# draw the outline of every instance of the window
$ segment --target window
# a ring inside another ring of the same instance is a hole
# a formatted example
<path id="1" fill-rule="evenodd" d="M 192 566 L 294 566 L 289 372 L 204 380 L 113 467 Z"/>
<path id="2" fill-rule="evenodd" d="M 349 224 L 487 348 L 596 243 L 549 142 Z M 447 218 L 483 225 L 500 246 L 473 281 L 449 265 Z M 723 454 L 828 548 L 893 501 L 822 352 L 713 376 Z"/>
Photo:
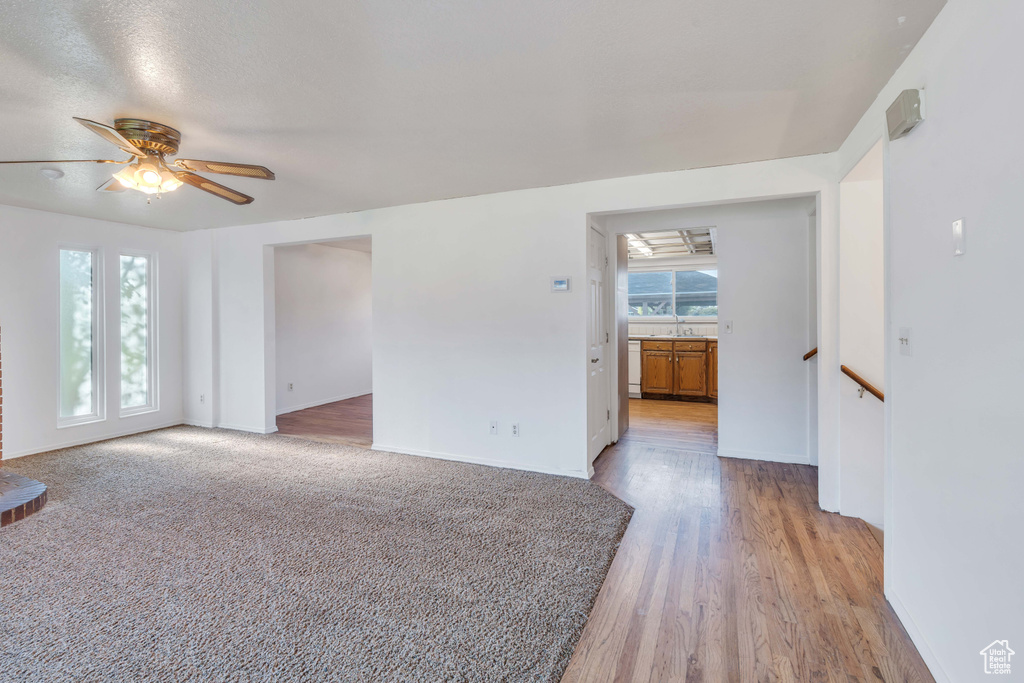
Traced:
<path id="1" fill-rule="evenodd" d="M 629 316 L 672 316 L 673 286 L 673 272 L 628 272 L 628 292 Z"/>
<path id="2" fill-rule="evenodd" d="M 154 408 L 154 369 L 152 323 L 152 268 L 150 256 L 122 254 L 120 258 L 120 302 L 121 324 L 120 362 L 121 372 L 121 415 L 147 411 Z"/>
<path id="3" fill-rule="evenodd" d="M 59 268 L 60 290 L 59 315 L 60 319 L 59 342 L 60 402 L 59 411 L 60 425 L 64 426 L 102 419 L 103 404 L 101 395 L 102 385 L 100 332 L 97 290 L 98 280 L 97 253 L 91 250 L 61 249 Z"/>
<path id="4" fill-rule="evenodd" d="M 716 317 L 718 312 L 717 301 L 717 269 L 702 270 L 648 271 L 630 272 L 628 276 L 629 316 L 634 317 Z"/>
<path id="5" fill-rule="evenodd" d="M 717 316 L 717 270 L 689 270 L 689 271 L 675 271 L 675 315 L 679 317 L 712 317 Z"/>

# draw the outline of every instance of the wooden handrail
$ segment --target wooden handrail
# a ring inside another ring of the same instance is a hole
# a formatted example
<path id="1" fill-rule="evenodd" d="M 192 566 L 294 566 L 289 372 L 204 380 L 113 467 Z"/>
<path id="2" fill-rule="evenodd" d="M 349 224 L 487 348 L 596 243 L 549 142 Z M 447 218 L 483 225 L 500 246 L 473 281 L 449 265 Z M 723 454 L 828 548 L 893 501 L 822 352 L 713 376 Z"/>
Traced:
<path id="1" fill-rule="evenodd" d="M 816 347 L 810 351 L 803 356 L 803 360 L 806 361 L 818 354 L 818 348 Z"/>
<path id="2" fill-rule="evenodd" d="M 884 394 L 845 365 L 841 365 L 841 371 L 860 385 L 864 389 L 880 400 L 884 402 Z"/>

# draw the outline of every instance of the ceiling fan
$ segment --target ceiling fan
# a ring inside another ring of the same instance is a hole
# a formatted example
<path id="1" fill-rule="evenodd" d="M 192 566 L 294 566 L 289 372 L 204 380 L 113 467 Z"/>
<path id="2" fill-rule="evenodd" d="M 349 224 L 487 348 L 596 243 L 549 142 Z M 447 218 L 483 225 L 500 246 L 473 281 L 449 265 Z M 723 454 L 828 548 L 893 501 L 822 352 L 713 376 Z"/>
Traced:
<path id="1" fill-rule="evenodd" d="M 115 119 L 114 127 L 74 116 L 73 119 L 133 157 L 124 161 L 102 159 L 84 160 L 21 161 L 0 161 L 1 164 L 44 163 L 92 163 L 125 165 L 112 178 L 99 187 L 98 191 L 117 192 L 132 189 L 151 195 L 174 191 L 184 183 L 239 205 L 251 204 L 254 198 L 198 175 L 196 171 L 270 180 L 275 180 L 275 175 L 264 166 L 188 159 L 178 159 L 169 165 L 165 157 L 177 155 L 181 136 L 180 131 L 165 125 L 140 119 L 126 118 Z"/>

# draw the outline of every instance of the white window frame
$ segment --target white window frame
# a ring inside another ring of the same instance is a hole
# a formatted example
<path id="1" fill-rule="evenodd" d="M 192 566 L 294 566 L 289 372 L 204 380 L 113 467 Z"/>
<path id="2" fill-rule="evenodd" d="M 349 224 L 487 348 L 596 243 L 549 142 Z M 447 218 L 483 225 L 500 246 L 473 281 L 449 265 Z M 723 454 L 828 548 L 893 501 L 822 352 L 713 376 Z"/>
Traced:
<path id="1" fill-rule="evenodd" d="M 629 273 L 658 272 L 670 272 L 672 280 L 672 307 L 675 311 L 676 281 L 676 271 L 698 271 L 719 270 L 717 262 L 696 264 L 679 265 L 653 264 L 629 268 Z M 684 323 L 688 322 L 699 323 L 718 323 L 718 316 L 678 316 L 674 315 L 642 316 L 628 315 L 628 321 L 632 323 L 641 323 L 645 322 L 656 323 Z M 716 303 L 719 294 L 716 289 Z"/>
<path id="2" fill-rule="evenodd" d="M 59 429 L 106 421 L 105 368 L 104 279 L 103 249 L 97 246 L 68 243 L 59 243 L 57 251 L 57 333 L 56 337 L 57 370 L 57 425 Z M 62 383 L 63 375 L 61 347 L 60 294 L 61 283 L 60 256 L 62 251 L 74 251 L 92 254 L 93 263 L 92 284 L 92 350 L 93 410 L 90 414 L 70 417 L 62 417 Z"/>
<path id="3" fill-rule="evenodd" d="M 118 312 L 118 343 L 117 347 L 118 377 L 118 399 L 119 417 L 129 417 L 159 411 L 158 315 L 158 261 L 156 252 L 120 249 L 118 253 L 118 283 L 117 290 Z M 122 407 L 123 396 L 121 362 L 121 310 L 120 261 L 122 256 L 146 258 L 148 262 L 147 275 L 147 361 L 148 401 L 145 405 L 126 408 Z"/>

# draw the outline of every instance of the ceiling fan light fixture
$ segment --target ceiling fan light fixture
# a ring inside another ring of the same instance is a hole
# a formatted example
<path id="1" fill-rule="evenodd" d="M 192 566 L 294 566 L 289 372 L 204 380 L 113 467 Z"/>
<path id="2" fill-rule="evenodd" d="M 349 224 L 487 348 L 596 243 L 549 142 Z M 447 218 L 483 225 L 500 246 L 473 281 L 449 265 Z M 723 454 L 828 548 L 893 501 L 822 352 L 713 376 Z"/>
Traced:
<path id="1" fill-rule="evenodd" d="M 134 179 L 134 166 L 126 166 L 116 173 L 113 174 L 113 178 L 120 182 L 125 187 L 131 189 L 135 189 L 137 185 Z"/>
<path id="2" fill-rule="evenodd" d="M 117 164 L 122 168 L 96 190 L 104 192 L 117 192 L 123 189 L 133 189 L 149 195 L 170 192 L 186 184 L 238 205 L 250 204 L 254 201 L 252 197 L 198 175 L 196 171 L 270 180 L 275 180 L 275 174 L 264 166 L 228 162 L 176 159 L 173 171 L 164 157 L 176 155 L 181 138 L 180 132 L 168 126 L 147 120 L 124 118 L 115 120 L 114 127 L 91 120 L 74 117 L 77 122 L 130 156 L 129 160 L 121 161 L 110 159 L 76 159 L 53 161 L 8 161 L 0 160 L 0 164 L 83 163 Z M 63 171 L 52 168 L 42 168 L 39 173 L 52 181 L 64 176 Z"/>
<path id="3" fill-rule="evenodd" d="M 183 183 L 175 176 L 170 172 L 164 172 L 161 187 L 162 192 L 170 192 L 179 188 Z"/>
<path id="4" fill-rule="evenodd" d="M 139 161 L 134 165 L 134 179 L 137 189 L 150 188 L 158 189 L 161 183 L 161 169 L 157 161 L 147 157 L 145 160 Z"/>

